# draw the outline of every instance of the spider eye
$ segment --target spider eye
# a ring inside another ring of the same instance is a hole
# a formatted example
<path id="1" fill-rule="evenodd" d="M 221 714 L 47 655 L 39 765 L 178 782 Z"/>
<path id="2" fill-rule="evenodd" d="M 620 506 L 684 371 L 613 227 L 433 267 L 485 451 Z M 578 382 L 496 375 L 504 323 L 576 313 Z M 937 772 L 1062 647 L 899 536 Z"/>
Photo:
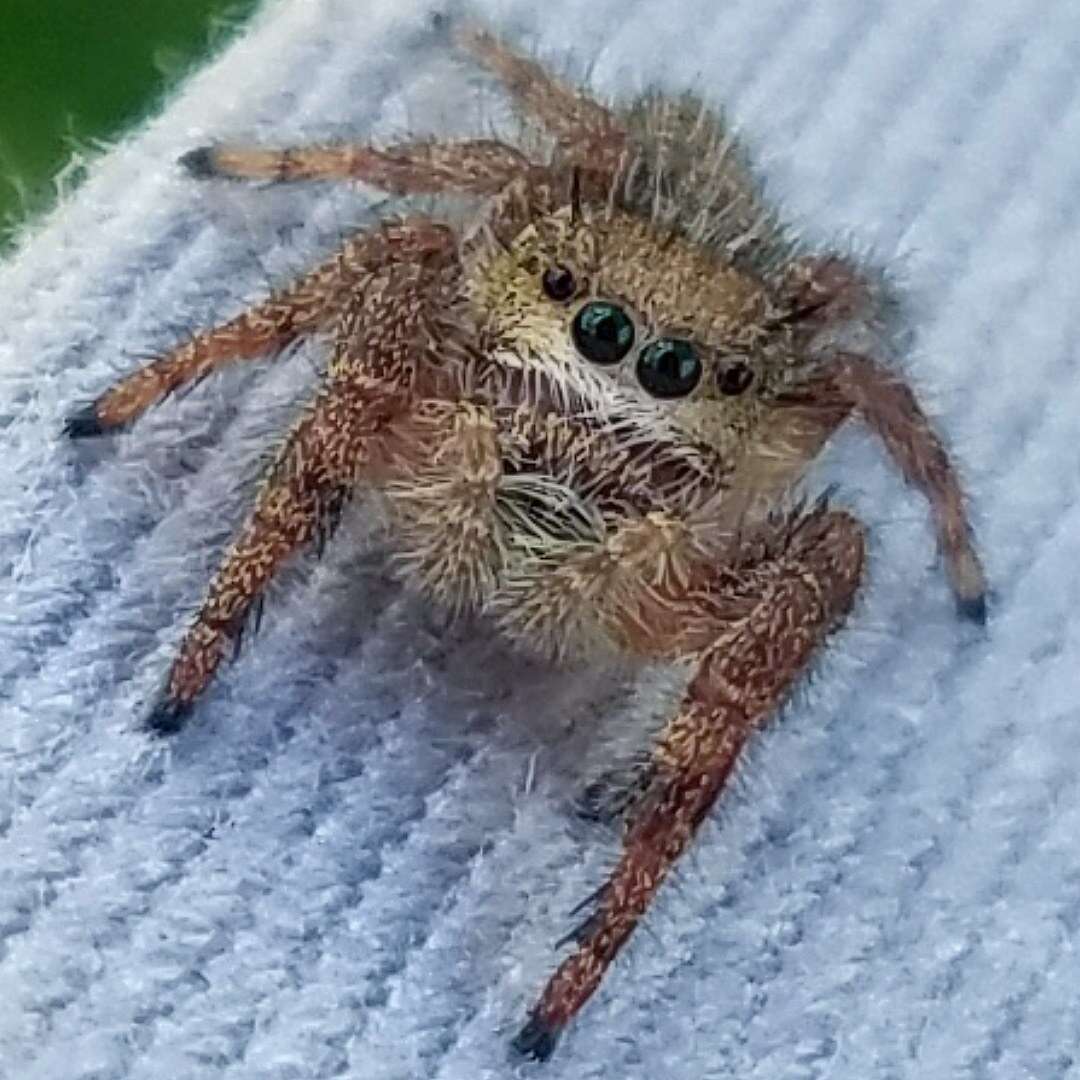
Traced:
<path id="1" fill-rule="evenodd" d="M 545 295 L 551 299 L 559 302 L 568 300 L 573 296 L 577 288 L 577 284 L 573 274 L 567 267 L 557 264 L 546 269 L 542 276 L 541 283 Z"/>
<path id="2" fill-rule="evenodd" d="M 578 351 L 587 359 L 595 363 L 607 365 L 616 363 L 626 356 L 634 343 L 634 326 L 628 315 L 617 305 L 601 301 L 593 301 L 584 305 L 574 318 L 572 326 L 572 336 Z"/>
<path id="3" fill-rule="evenodd" d="M 736 396 L 741 394 L 752 384 L 754 377 L 754 371 L 744 361 L 737 361 L 721 369 L 718 375 L 718 387 L 721 393 L 727 396 Z"/>
<path id="4" fill-rule="evenodd" d="M 642 350 L 637 363 L 637 376 L 644 389 L 654 396 L 660 398 L 675 398 L 687 395 L 694 389 L 700 380 L 703 369 L 702 364 L 690 342 L 680 339 L 663 338 L 652 342 Z"/>

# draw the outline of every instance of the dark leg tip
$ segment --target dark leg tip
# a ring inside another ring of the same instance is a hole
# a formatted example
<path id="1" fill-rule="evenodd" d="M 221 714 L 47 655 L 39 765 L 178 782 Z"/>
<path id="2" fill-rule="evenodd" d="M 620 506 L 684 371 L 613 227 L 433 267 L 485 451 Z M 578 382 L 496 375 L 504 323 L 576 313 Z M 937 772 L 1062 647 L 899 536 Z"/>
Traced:
<path id="1" fill-rule="evenodd" d="M 546 1061 L 551 1057 L 558 1040 L 560 1029 L 533 1015 L 514 1038 L 511 1044 L 514 1051 L 519 1055 L 539 1061 Z"/>
<path id="2" fill-rule="evenodd" d="M 981 626 L 986 626 L 988 614 L 986 597 L 984 593 L 972 598 L 957 597 L 957 610 L 960 617 Z"/>
<path id="3" fill-rule="evenodd" d="M 181 167 L 192 177 L 198 179 L 208 179 L 219 175 L 216 160 L 216 156 L 214 148 L 210 146 L 202 146 L 182 154 L 177 160 L 177 164 Z"/>
<path id="4" fill-rule="evenodd" d="M 164 698 L 155 705 L 145 720 L 144 725 L 151 733 L 158 735 L 169 735 L 177 733 L 183 726 L 193 710 L 192 703 Z"/>
<path id="5" fill-rule="evenodd" d="M 95 403 L 91 403 L 78 411 L 70 415 L 65 419 L 63 433 L 68 437 L 74 439 L 100 436 L 107 430 L 98 417 Z"/>

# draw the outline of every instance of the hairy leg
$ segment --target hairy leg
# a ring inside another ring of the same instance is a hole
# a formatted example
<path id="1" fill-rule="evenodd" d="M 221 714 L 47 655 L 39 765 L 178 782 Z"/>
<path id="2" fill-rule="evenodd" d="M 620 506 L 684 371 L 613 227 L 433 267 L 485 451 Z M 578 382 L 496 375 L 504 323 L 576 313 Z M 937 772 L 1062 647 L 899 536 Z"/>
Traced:
<path id="1" fill-rule="evenodd" d="M 379 381 L 334 383 L 322 391 L 293 430 L 263 484 L 254 507 L 222 561 L 167 676 L 164 692 L 146 721 L 151 729 L 163 733 L 177 730 L 227 654 L 237 641 L 248 613 L 283 564 L 310 541 L 330 531 L 357 480 L 378 470 L 392 421 L 407 407 L 407 397 L 400 391 Z"/>
<path id="2" fill-rule="evenodd" d="M 220 178 L 284 181 L 311 180 L 350 180 L 366 183 L 396 195 L 458 193 L 486 196 L 494 194 L 531 167 L 528 159 L 519 150 L 491 138 L 448 142 L 420 140 L 379 149 L 362 143 L 288 148 L 266 148 L 230 145 L 200 147 L 183 155 L 178 162 L 197 178 Z"/>
<path id="3" fill-rule="evenodd" d="M 982 624 L 986 619 L 986 579 L 975 545 L 959 479 L 948 453 L 909 385 L 898 375 L 866 355 L 840 350 L 810 385 L 794 392 L 793 405 L 804 404 L 810 409 L 806 416 L 826 437 L 853 411 L 881 440 L 906 481 L 918 488 L 929 502 L 959 614 Z M 846 260 L 833 256 L 799 258 L 789 266 L 783 292 L 789 309 L 780 319 L 805 334 L 802 344 L 809 347 L 818 333 L 873 318 L 881 305 L 872 285 Z M 806 460 L 812 459 L 816 448 L 807 447 Z"/>
<path id="4" fill-rule="evenodd" d="M 961 615 L 983 624 L 986 619 L 986 578 L 974 544 L 959 479 L 947 452 L 906 381 L 865 356 L 842 353 L 829 373 L 839 393 L 849 401 L 863 420 L 880 438 L 907 481 L 917 487 L 929 500 L 949 580 Z"/>
<path id="5" fill-rule="evenodd" d="M 580 90 L 572 88 L 555 78 L 540 64 L 511 49 L 488 31 L 466 25 L 456 33 L 456 44 L 497 76 L 514 98 L 522 111 L 535 118 L 554 138 L 566 156 L 601 171 L 611 171 L 617 166 L 626 146 L 626 134 L 612 112 Z"/>
<path id="6" fill-rule="evenodd" d="M 821 510 L 785 523 L 765 539 L 761 561 L 721 572 L 703 587 L 669 595 L 671 604 L 693 610 L 696 625 L 712 625 L 711 642 L 696 653 L 696 670 L 677 715 L 667 724 L 653 750 L 647 787 L 635 805 L 626 828 L 621 855 L 608 880 L 595 895 L 595 909 L 570 938 L 576 947 L 552 975 L 514 1044 L 520 1052 L 540 1059 L 549 1056 L 561 1031 L 597 989 L 607 969 L 649 907 L 653 897 L 731 777 L 745 744 L 776 710 L 824 640 L 850 608 L 865 562 L 863 530 L 849 515 Z"/>
<path id="7" fill-rule="evenodd" d="M 168 675 L 165 692 L 148 721 L 158 731 L 175 730 L 212 677 L 229 645 L 239 635 L 246 615 L 279 568 L 293 553 L 327 532 L 356 483 L 382 484 L 406 460 L 410 449 L 407 415 L 413 404 L 413 385 L 428 321 L 444 287 L 456 272 L 453 263 L 437 262 L 430 266 L 400 266 L 380 280 L 380 287 L 352 297 L 340 319 L 324 387 L 289 436 L 261 488 L 254 509 L 223 560 Z"/>
<path id="8" fill-rule="evenodd" d="M 280 349 L 333 323 L 355 296 L 377 288 L 394 266 L 419 263 L 447 256 L 454 249 L 454 235 L 449 228 L 422 218 L 382 226 L 378 230 L 351 238 L 338 252 L 299 280 L 226 323 L 207 330 L 120 380 L 83 410 L 68 418 L 65 430 L 71 438 L 98 435 L 128 423 L 169 394 L 208 375 L 230 362 L 255 358 Z"/>
<path id="9" fill-rule="evenodd" d="M 280 181 L 335 179 L 361 181 L 398 195 L 453 192 L 492 196 L 533 165 L 521 152 L 495 139 L 451 141 L 421 140 L 380 149 L 363 143 L 285 148 L 263 148 L 227 144 L 199 147 L 183 155 L 178 162 L 194 176 Z M 552 135 L 566 156 L 597 171 L 609 172 L 616 167 L 625 148 L 626 135 L 614 114 L 595 100 L 553 78 L 541 65 L 516 53 L 486 31 L 466 26 L 456 34 L 457 44 L 500 79 L 525 113 L 535 117 Z"/>

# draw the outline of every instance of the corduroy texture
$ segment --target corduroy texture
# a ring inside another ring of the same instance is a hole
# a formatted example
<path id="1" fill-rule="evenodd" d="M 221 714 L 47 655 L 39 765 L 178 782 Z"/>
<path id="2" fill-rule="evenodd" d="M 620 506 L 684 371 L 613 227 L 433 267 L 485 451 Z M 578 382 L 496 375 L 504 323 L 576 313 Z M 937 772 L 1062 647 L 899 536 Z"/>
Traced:
<path id="1" fill-rule="evenodd" d="M 307 141 L 328 135 L 471 130 L 502 108 L 478 74 L 448 58 L 428 24 L 428 5 L 377 0 L 283 0 L 177 97 L 161 117 L 98 161 L 90 180 L 0 272 L 0 1046 L 4 1078 L 497 1078 L 515 1073 L 506 1045 L 557 957 L 552 947 L 612 859 L 613 837 L 575 822 L 567 803 L 609 747 L 636 746 L 652 696 L 624 697 L 618 676 L 551 672 L 517 658 L 479 627 L 451 629 L 395 583 L 361 502 L 320 561 L 274 590 L 262 627 L 177 739 L 154 744 L 136 726 L 269 448 L 313 383 L 317 347 L 265 366 L 245 365 L 156 410 L 126 435 L 72 445 L 59 437 L 63 414 L 187 329 L 226 317 L 379 210 L 370 191 L 195 184 L 171 164 L 181 151 L 216 138 Z M 490 0 L 474 10 L 547 58 L 573 54 L 602 93 L 625 96 L 653 81 L 727 103 L 788 215 L 811 237 L 869 251 L 907 284 L 914 344 L 905 361 L 964 469 L 995 596 L 985 634 L 954 618 L 923 508 L 857 430 L 841 437 L 819 474 L 872 528 L 870 583 L 815 679 L 771 730 L 647 922 L 542 1074 L 550 1078 L 1080 1078 L 1075 945 L 1080 905 L 1075 838 L 1080 833 L 1079 578 L 1080 380 L 1074 343 L 1080 195 L 1080 7 L 1065 0 L 824 0 L 635 1 Z"/>

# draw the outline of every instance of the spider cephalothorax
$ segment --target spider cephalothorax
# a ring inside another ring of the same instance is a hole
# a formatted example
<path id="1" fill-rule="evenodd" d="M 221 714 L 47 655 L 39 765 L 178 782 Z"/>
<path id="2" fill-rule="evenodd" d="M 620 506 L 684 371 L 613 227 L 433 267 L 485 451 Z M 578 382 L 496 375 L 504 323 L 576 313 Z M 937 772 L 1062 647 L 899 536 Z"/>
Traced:
<path id="1" fill-rule="evenodd" d="M 877 291 L 842 257 L 800 251 L 765 204 L 723 120 L 695 99 L 648 95 L 625 107 L 605 107 L 479 30 L 464 30 L 458 42 L 503 80 L 545 152 L 532 155 L 493 139 L 277 150 L 218 145 L 184 154 L 181 163 L 198 178 L 354 179 L 400 194 L 465 194 L 478 201 L 474 219 L 407 217 L 354 236 L 332 258 L 255 307 L 193 338 L 123 379 L 67 423 L 71 436 L 97 435 L 130 422 L 163 396 L 227 363 L 277 352 L 301 336 L 325 332 L 334 343 L 325 379 L 283 444 L 178 653 L 148 724 L 160 733 L 178 729 L 278 568 L 330 524 L 357 487 L 379 491 L 398 538 L 398 560 L 410 581 L 448 607 L 486 611 L 513 639 L 556 657 L 596 647 L 686 666 L 686 693 L 619 808 L 626 820 L 622 855 L 515 1043 L 542 1058 L 593 991 L 732 773 L 746 740 L 773 714 L 853 600 L 865 563 L 863 528 L 849 515 L 818 503 L 810 510 L 785 498 L 838 426 L 853 413 L 878 434 L 897 466 L 928 498 L 960 611 L 984 618 L 984 582 L 953 467 L 907 385 L 872 357 L 849 349 L 878 317 Z"/>

